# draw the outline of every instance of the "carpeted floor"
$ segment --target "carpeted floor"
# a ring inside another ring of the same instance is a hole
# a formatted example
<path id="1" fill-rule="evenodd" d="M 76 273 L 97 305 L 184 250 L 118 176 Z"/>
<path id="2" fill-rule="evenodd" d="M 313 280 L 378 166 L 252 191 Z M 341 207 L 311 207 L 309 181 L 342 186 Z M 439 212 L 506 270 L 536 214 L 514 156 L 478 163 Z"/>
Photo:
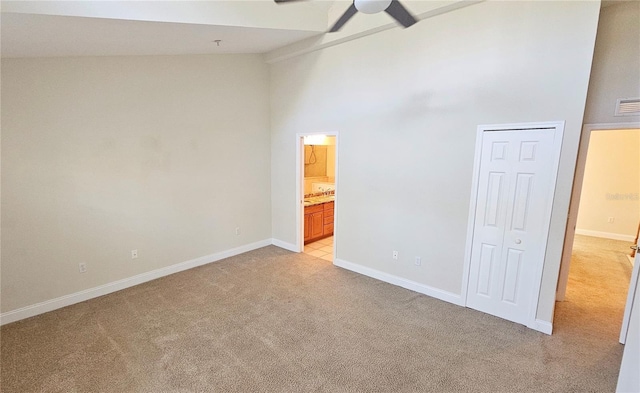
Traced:
<path id="1" fill-rule="evenodd" d="M 566 332 L 576 335 L 587 335 L 599 338 L 605 342 L 613 341 L 618 342 L 619 338 L 632 268 L 626 255 L 632 250 L 628 247 L 634 243 L 587 236 L 576 235 L 574 245 L 566 297 L 565 301 L 556 303 L 556 309 L 554 323 L 555 330 L 562 333 Z"/>
<path id="2" fill-rule="evenodd" d="M 616 282 L 629 276 L 630 270 L 613 262 L 579 256 L 573 264 L 568 300 L 558 306 L 554 336 L 548 336 L 497 318 L 437 300 L 332 266 L 331 262 L 271 246 L 2 327 L 1 332 L 1 392 L 325 392 L 614 392 L 622 351 L 616 340 L 625 299 L 613 302 L 613 291 L 602 290 L 613 274 Z M 580 239 L 588 247 L 590 240 Z"/>

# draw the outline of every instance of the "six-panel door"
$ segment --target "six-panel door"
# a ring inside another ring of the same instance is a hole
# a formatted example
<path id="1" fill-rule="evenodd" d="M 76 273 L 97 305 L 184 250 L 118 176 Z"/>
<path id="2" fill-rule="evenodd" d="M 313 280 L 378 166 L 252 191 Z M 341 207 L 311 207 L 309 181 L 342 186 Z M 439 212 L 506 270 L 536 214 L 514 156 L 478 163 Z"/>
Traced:
<path id="1" fill-rule="evenodd" d="M 536 301 L 534 288 L 540 284 L 539 272 L 541 272 L 546 247 L 549 217 L 549 198 L 553 197 L 554 181 L 557 168 L 554 164 L 554 129 L 489 131 L 483 132 L 473 238 L 472 243 L 467 306 L 515 322 L 526 324 L 531 303 Z"/>

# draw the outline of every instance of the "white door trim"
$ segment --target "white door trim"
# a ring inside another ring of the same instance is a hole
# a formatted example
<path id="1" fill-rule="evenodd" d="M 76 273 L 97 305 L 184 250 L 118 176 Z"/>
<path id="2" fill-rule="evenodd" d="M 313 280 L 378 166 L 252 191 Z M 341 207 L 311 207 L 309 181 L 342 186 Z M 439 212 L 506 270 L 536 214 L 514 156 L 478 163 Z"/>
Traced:
<path id="1" fill-rule="evenodd" d="M 638 284 L 640 272 L 640 252 L 636 252 L 634 265 L 631 276 L 623 318 L 619 341 L 621 344 L 625 344 L 629 327 L 630 317 L 634 304 L 635 294 L 638 289 Z M 637 243 L 640 244 L 640 239 Z"/>
<path id="2" fill-rule="evenodd" d="M 298 253 L 304 251 L 304 229 L 302 222 L 304 215 L 304 171 L 301 169 L 304 168 L 304 136 L 323 135 L 335 137 L 335 147 L 336 151 L 335 164 L 335 181 L 336 185 L 334 207 L 334 233 L 333 260 L 336 260 L 337 249 L 338 213 L 339 197 L 338 199 L 339 187 L 339 133 L 336 131 L 329 131 L 325 132 L 296 133 L 296 235 L 296 245 Z"/>
<path id="3" fill-rule="evenodd" d="M 626 123 L 604 123 L 584 124 L 582 130 L 575 171 L 571 196 L 563 249 L 559 277 L 556 292 L 556 301 L 563 301 L 565 297 L 569 274 L 572 249 L 576 231 L 574 226 L 576 226 L 585 168 L 589 142 L 592 131 L 596 131 L 634 129 L 640 129 L 640 122 L 630 122 Z"/>
<path id="4" fill-rule="evenodd" d="M 467 306 L 467 299 L 471 260 L 472 243 L 474 234 L 475 217 L 480 169 L 483 133 L 490 131 L 527 130 L 546 128 L 551 128 L 555 129 L 553 145 L 554 151 L 553 164 L 555 168 L 552 175 L 553 194 L 547 201 L 545 208 L 545 215 L 548 221 L 544 229 L 545 244 L 548 244 L 548 239 L 553 202 L 555 191 L 565 124 L 564 120 L 553 122 L 541 122 L 488 125 L 481 125 L 477 126 L 476 143 L 469 213 L 465 251 L 465 260 L 463 270 L 461 297 L 462 305 Z M 543 255 L 543 263 L 538 266 L 534 278 L 537 283 L 534 287 L 534 292 L 531 299 L 535 299 L 531 303 L 528 313 L 528 320 L 527 327 L 550 334 L 549 325 L 541 329 L 540 321 L 536 321 L 544 263 L 546 256 L 546 246 Z"/>

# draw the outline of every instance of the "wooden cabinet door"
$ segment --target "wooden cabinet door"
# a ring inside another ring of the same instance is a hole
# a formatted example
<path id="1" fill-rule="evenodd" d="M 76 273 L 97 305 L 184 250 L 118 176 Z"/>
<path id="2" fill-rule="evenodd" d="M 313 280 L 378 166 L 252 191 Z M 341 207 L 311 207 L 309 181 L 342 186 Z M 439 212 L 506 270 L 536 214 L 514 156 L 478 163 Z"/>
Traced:
<path id="1" fill-rule="evenodd" d="M 305 214 L 304 217 L 304 240 L 305 242 L 311 238 L 311 214 Z"/>
<path id="2" fill-rule="evenodd" d="M 323 220 L 323 213 L 321 210 L 320 212 L 312 213 L 310 223 L 311 221 L 311 226 L 310 230 L 311 230 L 310 238 L 315 238 L 323 236 L 323 231 L 324 227 Z"/>
<path id="3" fill-rule="evenodd" d="M 324 203 L 323 214 L 323 221 L 324 227 L 323 234 L 325 237 L 333 234 L 334 224 L 334 202 Z"/>

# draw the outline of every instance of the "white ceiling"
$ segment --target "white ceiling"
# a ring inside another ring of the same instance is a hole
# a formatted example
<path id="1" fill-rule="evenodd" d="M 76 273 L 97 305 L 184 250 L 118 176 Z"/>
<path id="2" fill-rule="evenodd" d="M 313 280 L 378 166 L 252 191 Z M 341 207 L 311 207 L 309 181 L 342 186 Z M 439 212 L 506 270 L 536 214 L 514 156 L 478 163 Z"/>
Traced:
<path id="1" fill-rule="evenodd" d="M 1 57 L 49 57 L 74 56 L 149 55 L 217 54 L 222 53 L 263 53 L 321 33 L 317 31 L 229 26 L 202 24 L 113 19 L 85 17 L 3 12 L 1 16 Z M 218 47 L 213 40 L 223 40 Z"/>
<path id="2" fill-rule="evenodd" d="M 298 1 L 279 5 L 272 0 L 181 0 L 177 1 L 67 0 L 42 1 L 34 0 L 1 0 L 0 40 L 1 57 L 40 57 L 213 54 L 230 53 L 276 53 L 276 58 L 283 52 L 300 51 L 300 45 L 306 50 L 338 44 L 346 40 L 377 32 L 382 28 L 398 27 L 387 14 L 369 15 L 358 15 L 339 33 L 323 34 L 343 13 L 354 0 L 326 0 Z M 428 18 L 477 3 L 483 0 L 403 0 L 403 4 L 419 19 Z M 219 47 L 214 40 L 221 40 Z"/>

